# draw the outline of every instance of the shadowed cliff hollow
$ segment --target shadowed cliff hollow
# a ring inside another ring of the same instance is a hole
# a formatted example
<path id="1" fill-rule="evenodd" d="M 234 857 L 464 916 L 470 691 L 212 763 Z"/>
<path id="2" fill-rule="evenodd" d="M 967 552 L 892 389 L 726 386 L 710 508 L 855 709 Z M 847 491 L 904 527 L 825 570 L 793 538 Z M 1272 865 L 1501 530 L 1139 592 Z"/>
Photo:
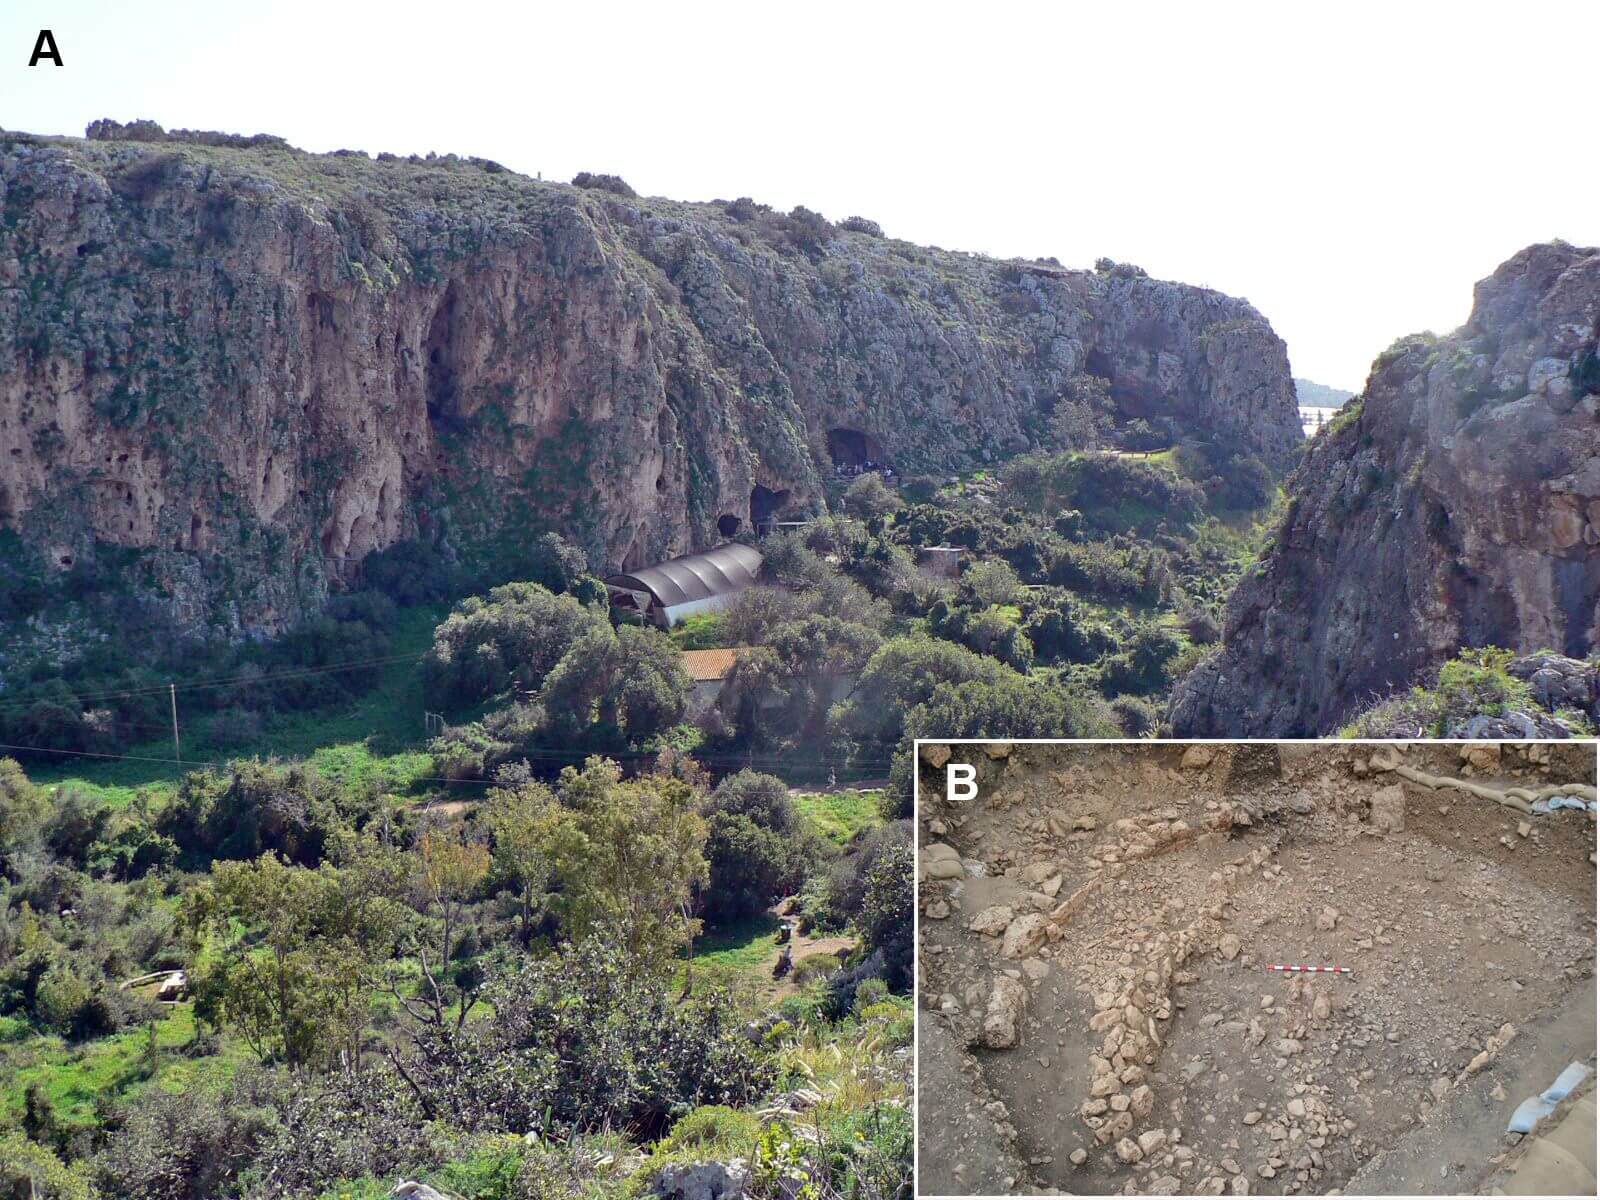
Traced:
<path id="1" fill-rule="evenodd" d="M 463 556 L 485 542 L 556 528 L 583 547 L 595 568 L 630 567 L 709 544 L 771 511 L 816 512 L 833 441 L 878 453 L 904 472 L 944 473 L 1029 449 L 1070 380 L 1085 372 L 1107 377 L 1122 417 L 1174 417 L 1286 467 L 1301 436 L 1284 346 L 1250 304 L 1214 292 L 1149 279 L 1133 267 L 1074 272 L 1042 261 L 999 261 L 894 242 L 860 219 L 834 226 L 801 208 L 785 216 L 748 202 L 687 204 L 638 197 L 605 176 L 584 187 L 533 181 L 481 160 L 300 153 L 274 138 L 165 133 L 146 123 L 97 122 L 88 141 L 0 133 L 0 523 L 62 570 L 90 555 L 132 551 L 148 594 L 190 629 L 276 630 L 358 575 L 363 556 L 406 538 Z"/>
<path id="2" fill-rule="evenodd" d="M 1289 484 L 1291 503 L 1270 551 L 1230 598 L 1222 648 L 1180 683 L 1171 711 L 1175 736 L 1312 734 L 1334 730 L 1358 707 L 1413 682 L 1463 647 L 1496 645 L 1520 651 L 1548 649 L 1579 658 L 1596 652 L 1600 568 L 1600 250 L 1556 243 L 1524 249 L 1478 285 L 1469 323 L 1451 336 L 1403 338 L 1376 361 L 1364 392 L 1315 438 Z"/>

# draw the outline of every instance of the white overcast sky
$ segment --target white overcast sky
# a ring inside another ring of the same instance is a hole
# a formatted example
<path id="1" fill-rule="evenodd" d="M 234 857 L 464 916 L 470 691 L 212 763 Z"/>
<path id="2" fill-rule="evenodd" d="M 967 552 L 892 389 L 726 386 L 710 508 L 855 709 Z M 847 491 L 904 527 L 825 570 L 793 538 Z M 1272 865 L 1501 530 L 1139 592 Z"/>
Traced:
<path id="1" fill-rule="evenodd" d="M 621 174 L 642 192 L 692 200 L 747 195 L 783 209 L 802 203 L 834 219 L 861 213 L 908 240 L 1001 255 L 1051 255 L 1084 267 L 1101 254 L 1249 298 L 1285 337 L 1297 375 L 1359 389 L 1371 358 L 1399 335 L 1425 328 L 1446 331 L 1466 318 L 1473 283 L 1526 243 L 1555 237 L 1600 244 L 1600 3 L 1405 4 L 1053 3 L 696 2 L 521 4 L 212 3 L 6 0 L 0 7 L 0 126 L 77 136 L 94 117 L 151 118 L 166 126 L 277 133 L 304 149 L 474 153 L 550 179 L 590 170 Z M 66 67 L 24 67 L 38 27 L 54 30 Z"/>

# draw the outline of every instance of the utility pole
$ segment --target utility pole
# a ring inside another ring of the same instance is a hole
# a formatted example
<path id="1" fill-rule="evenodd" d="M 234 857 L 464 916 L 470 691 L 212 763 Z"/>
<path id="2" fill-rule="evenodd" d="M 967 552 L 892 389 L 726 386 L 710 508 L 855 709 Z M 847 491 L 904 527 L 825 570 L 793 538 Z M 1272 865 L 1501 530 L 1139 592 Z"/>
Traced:
<path id="1" fill-rule="evenodd" d="M 181 763 L 181 753 L 179 739 L 179 733 L 175 691 L 175 684 L 169 682 L 169 693 L 171 702 L 172 725 L 175 760 Z"/>

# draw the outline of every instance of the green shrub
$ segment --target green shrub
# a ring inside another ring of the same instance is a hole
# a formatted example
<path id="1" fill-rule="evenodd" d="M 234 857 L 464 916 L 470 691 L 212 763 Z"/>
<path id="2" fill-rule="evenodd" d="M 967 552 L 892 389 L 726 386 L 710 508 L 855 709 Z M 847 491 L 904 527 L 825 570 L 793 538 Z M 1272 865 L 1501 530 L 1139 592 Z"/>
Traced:
<path id="1" fill-rule="evenodd" d="M 616 175 L 583 171 L 576 174 L 571 181 L 573 186 L 580 188 L 604 191 L 630 199 L 637 198 L 637 192 L 620 177 Z"/>
<path id="2" fill-rule="evenodd" d="M 850 216 L 839 222 L 839 228 L 844 231 L 861 233 L 874 238 L 880 238 L 884 236 L 882 228 L 877 222 L 860 216 Z"/>
<path id="3" fill-rule="evenodd" d="M 602 612 L 585 607 L 569 595 L 559 595 L 536 583 L 516 583 L 498 586 L 485 597 L 474 597 L 462 602 L 436 630 L 433 643 L 423 662 L 424 683 L 430 702 L 445 707 L 461 707 L 502 695 L 516 686 L 534 692 L 582 635 L 610 629 Z"/>
<path id="4" fill-rule="evenodd" d="M 859 922 L 867 948 L 884 953 L 889 986 L 902 990 L 911 984 L 912 952 L 914 851 L 908 842 L 897 842 L 890 845 L 874 862 L 868 873 Z M 860 1005 L 860 988 L 868 984 L 858 985 L 856 1004 Z"/>
<path id="5" fill-rule="evenodd" d="M 776 1076 L 768 1050 L 747 1040 L 738 1012 L 724 993 L 712 991 L 681 1000 L 664 980 L 627 962 L 604 931 L 554 955 L 512 963 L 493 974 L 486 988 L 487 1015 L 456 1032 L 452 1024 L 418 1029 L 413 1046 L 401 1061 L 411 1079 L 454 1122 L 470 1129 L 510 1129 L 559 1136 L 627 1126 L 650 1128 L 702 1105 L 740 1106 L 765 1094 Z"/>
<path id="6" fill-rule="evenodd" d="M 95 1200 L 96 1194 L 83 1164 L 66 1165 L 49 1149 L 30 1140 L 20 1131 L 0 1132 L 0 1200 Z"/>
<path id="7" fill-rule="evenodd" d="M 676 1122 L 662 1145 L 669 1150 L 692 1149 L 707 1157 L 714 1157 L 720 1153 L 734 1154 L 747 1153 L 759 1131 L 760 1123 L 752 1114 L 723 1105 L 706 1105 L 694 1109 Z"/>
<path id="8" fill-rule="evenodd" d="M 522 1200 L 524 1193 L 520 1186 L 523 1175 L 524 1143 L 520 1137 L 500 1135 L 473 1146 L 466 1156 L 447 1163 L 431 1176 L 437 1186 L 466 1200 Z"/>
<path id="9" fill-rule="evenodd" d="M 887 487 L 879 475 L 874 472 L 857 476 L 846 489 L 842 502 L 845 513 L 864 521 L 894 513 L 902 505 L 899 497 Z"/>
<path id="10" fill-rule="evenodd" d="M 804 986 L 815 981 L 824 979 L 839 969 L 840 963 L 838 955 L 827 952 L 816 952 L 802 957 L 795 963 L 792 975 L 793 980 L 797 986 Z"/>
<path id="11" fill-rule="evenodd" d="M 817 852 L 788 793 L 787 785 L 776 777 L 743 770 L 724 779 L 706 801 L 707 836 L 705 852 L 710 877 L 703 899 L 707 919 L 716 924 L 756 914 L 801 885 Z"/>

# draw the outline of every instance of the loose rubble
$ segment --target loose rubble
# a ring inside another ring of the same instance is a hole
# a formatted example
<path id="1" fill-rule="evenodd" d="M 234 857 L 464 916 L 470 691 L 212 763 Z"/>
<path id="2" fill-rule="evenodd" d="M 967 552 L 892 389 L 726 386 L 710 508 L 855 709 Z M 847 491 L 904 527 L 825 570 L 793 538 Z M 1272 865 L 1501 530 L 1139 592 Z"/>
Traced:
<path id="1" fill-rule="evenodd" d="M 1538 747 L 1476 745 L 1458 758 L 1457 747 L 1308 747 L 1266 763 L 1254 748 L 1214 744 L 1179 748 L 1013 746 L 988 764 L 987 787 L 968 812 L 937 799 L 921 813 L 948 831 L 938 860 L 970 864 L 957 878 L 923 871 L 922 906 L 945 904 L 955 920 L 923 925 L 919 985 L 924 1009 L 972 1044 L 987 1084 L 1001 1098 L 1032 1178 L 1018 1187 L 1147 1194 L 1325 1193 L 1338 1188 L 1372 1152 L 1423 1125 L 1463 1088 L 1494 1086 L 1495 1065 L 1530 1009 L 1558 1002 L 1566 987 L 1594 974 L 1593 817 L 1576 811 L 1529 819 L 1523 834 L 1512 811 L 1461 793 L 1439 814 L 1427 788 L 1395 773 L 1403 765 L 1534 787 L 1582 762 Z M 1349 965 L 1352 975 L 1268 974 L 1264 966 L 1282 961 Z M 938 1136 L 938 1114 L 922 1111 L 922 1137 Z M 1588 874 L 1589 892 L 1571 884 L 1575 864 Z M 1564 888 L 1562 905 L 1550 905 L 1550 887 Z M 1508 852 L 1499 837 L 1538 852 Z"/>

